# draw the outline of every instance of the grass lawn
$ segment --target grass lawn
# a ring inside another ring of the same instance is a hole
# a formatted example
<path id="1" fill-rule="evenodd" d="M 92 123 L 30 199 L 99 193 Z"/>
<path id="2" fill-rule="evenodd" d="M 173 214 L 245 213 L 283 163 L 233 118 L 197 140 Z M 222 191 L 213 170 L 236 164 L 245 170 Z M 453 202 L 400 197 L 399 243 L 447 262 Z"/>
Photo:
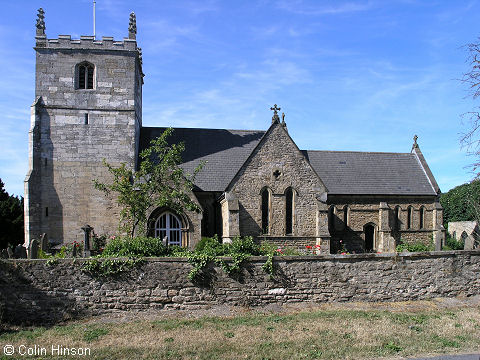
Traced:
<path id="1" fill-rule="evenodd" d="M 427 309 L 405 312 L 400 308 L 393 311 L 373 309 L 316 309 L 274 314 L 260 314 L 252 312 L 231 317 L 171 318 L 160 318 L 148 320 L 144 317 L 128 321 L 83 320 L 47 328 L 42 327 L 13 330 L 0 334 L 0 359 L 24 358 L 35 358 L 35 356 L 20 356 L 17 352 L 20 346 L 45 348 L 48 354 L 42 358 L 51 358 L 51 345 L 60 345 L 64 348 L 90 348 L 90 357 L 75 356 L 71 358 L 108 359 L 329 359 L 352 359 L 397 358 L 417 355 L 465 352 L 478 352 L 480 348 L 480 308 L 476 306 L 447 309 Z M 4 356 L 3 349 L 6 344 L 14 345 L 16 352 L 14 356 Z"/>

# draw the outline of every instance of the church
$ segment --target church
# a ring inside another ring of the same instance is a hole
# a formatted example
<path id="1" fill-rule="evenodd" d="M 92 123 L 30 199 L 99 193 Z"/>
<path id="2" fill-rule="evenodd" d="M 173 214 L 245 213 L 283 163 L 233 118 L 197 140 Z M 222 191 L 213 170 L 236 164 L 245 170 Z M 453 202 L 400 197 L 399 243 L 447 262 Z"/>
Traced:
<path id="1" fill-rule="evenodd" d="M 206 163 L 197 176 L 191 195 L 203 211 L 177 213 L 168 208 L 150 209 L 147 232 L 152 236 L 167 238 L 169 243 L 193 248 L 203 236 L 217 235 L 226 242 L 237 236 L 251 236 L 258 240 L 297 248 L 316 247 L 323 253 L 352 252 L 392 252 L 399 243 L 420 242 L 433 245 L 439 250 L 444 240 L 443 213 L 439 201 L 440 189 L 420 149 L 415 135 L 411 151 L 402 153 L 300 150 L 289 134 L 285 116 L 275 104 L 271 119 L 266 119 L 263 131 L 189 128 L 174 128 L 171 143 L 185 142 L 181 166 L 189 173 L 201 162 Z M 29 170 L 25 180 L 25 245 L 46 233 L 52 245 L 83 241 L 86 229 L 93 228 L 96 234 L 116 234 L 120 211 L 114 200 L 93 188 L 93 178 L 107 183 L 110 175 L 101 160 L 117 166 L 123 163 L 133 169 L 138 167 L 140 152 L 166 128 L 142 127 L 142 54 L 136 40 L 137 31 L 135 13 L 130 14 L 128 37 L 120 41 L 107 37 L 82 36 L 73 40 L 70 35 L 59 35 L 57 39 L 47 39 L 44 10 L 39 8 L 34 47 L 36 54 L 35 99 L 31 107 L 31 125 L 29 133 Z"/>

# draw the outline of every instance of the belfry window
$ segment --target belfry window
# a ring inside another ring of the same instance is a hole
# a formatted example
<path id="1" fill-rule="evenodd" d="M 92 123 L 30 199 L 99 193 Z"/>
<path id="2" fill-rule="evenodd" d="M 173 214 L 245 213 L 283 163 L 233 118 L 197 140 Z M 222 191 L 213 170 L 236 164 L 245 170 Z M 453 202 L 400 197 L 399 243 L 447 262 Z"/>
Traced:
<path id="1" fill-rule="evenodd" d="M 155 223 L 155 232 L 154 236 L 157 238 L 165 239 L 169 245 L 176 245 L 181 246 L 182 242 L 181 221 L 177 216 L 169 212 L 166 212 L 159 216 Z"/>
<path id="2" fill-rule="evenodd" d="M 262 228 L 262 232 L 263 234 L 267 234 L 269 233 L 269 229 L 270 207 L 270 193 L 268 188 L 264 188 L 261 193 L 261 198 Z"/>
<path id="3" fill-rule="evenodd" d="M 94 87 L 94 66 L 87 62 L 85 62 L 78 65 L 77 66 L 77 89 L 93 89 Z"/>
<path id="4" fill-rule="evenodd" d="M 291 235 L 293 234 L 294 212 L 294 192 L 293 190 L 290 186 L 286 191 L 285 196 L 286 200 L 285 205 L 286 203 L 285 220 L 285 231 L 286 235 Z"/>

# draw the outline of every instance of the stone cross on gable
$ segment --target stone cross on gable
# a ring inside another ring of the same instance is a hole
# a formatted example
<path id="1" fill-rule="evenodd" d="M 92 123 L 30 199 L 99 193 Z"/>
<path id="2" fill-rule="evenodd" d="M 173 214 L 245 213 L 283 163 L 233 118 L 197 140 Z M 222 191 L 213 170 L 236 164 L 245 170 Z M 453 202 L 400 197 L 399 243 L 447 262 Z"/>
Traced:
<path id="1" fill-rule="evenodd" d="M 274 113 L 272 119 L 272 124 L 274 123 L 278 123 L 279 121 L 278 111 L 282 109 L 276 105 L 278 104 L 274 104 L 274 106 L 269 109 L 275 112 Z"/>
<path id="2" fill-rule="evenodd" d="M 416 135 L 415 134 L 413 138 L 414 142 L 413 146 L 415 147 L 418 147 L 417 140 L 418 140 L 418 136 Z"/>
<path id="3" fill-rule="evenodd" d="M 36 26 L 37 30 L 36 31 L 36 35 L 45 35 L 45 30 L 46 28 L 44 18 L 45 20 L 45 13 L 43 9 L 44 8 L 39 8 L 38 10 Z"/>

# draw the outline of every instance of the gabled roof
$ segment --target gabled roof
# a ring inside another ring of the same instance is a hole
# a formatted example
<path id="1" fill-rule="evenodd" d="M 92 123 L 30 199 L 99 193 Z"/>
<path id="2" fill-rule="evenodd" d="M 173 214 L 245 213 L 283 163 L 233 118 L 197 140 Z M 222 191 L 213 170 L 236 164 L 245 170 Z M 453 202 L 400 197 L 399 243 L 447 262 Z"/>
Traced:
<path id="1" fill-rule="evenodd" d="M 330 194 L 361 195 L 424 195 L 433 196 L 437 194 L 433 188 L 423 168 L 414 153 L 383 153 L 365 152 L 301 150 L 327 188 Z M 182 155 L 183 162 L 182 167 L 188 173 L 192 173 L 196 166 L 202 161 L 206 161 L 204 168 L 197 175 L 195 183 L 197 190 L 223 192 L 257 145 L 266 131 L 210 129 L 186 128 L 174 128 L 173 135 L 169 138 L 169 142 L 176 143 L 183 141 L 185 145 L 185 151 Z M 159 136 L 166 128 L 143 127 L 141 131 L 140 144 L 140 151 L 148 147 L 151 140 Z"/>
<path id="2" fill-rule="evenodd" d="M 174 128 L 173 135 L 167 140 L 171 143 L 178 143 L 182 141 L 185 143 L 185 150 L 182 154 L 183 163 L 182 167 L 186 172 L 191 174 L 201 161 L 206 161 L 205 165 L 197 175 L 195 183 L 197 190 L 223 192 L 263 136 L 266 131 L 211 129 L 187 128 Z M 166 128 L 143 127 L 141 130 L 140 143 L 140 151 L 148 147 L 150 142 L 161 134 Z"/>
<path id="3" fill-rule="evenodd" d="M 303 150 L 306 156 L 321 179 L 325 182 L 330 194 L 368 195 L 437 195 L 414 153 L 387 153 L 365 152 L 335 151 L 321 151 Z"/>

